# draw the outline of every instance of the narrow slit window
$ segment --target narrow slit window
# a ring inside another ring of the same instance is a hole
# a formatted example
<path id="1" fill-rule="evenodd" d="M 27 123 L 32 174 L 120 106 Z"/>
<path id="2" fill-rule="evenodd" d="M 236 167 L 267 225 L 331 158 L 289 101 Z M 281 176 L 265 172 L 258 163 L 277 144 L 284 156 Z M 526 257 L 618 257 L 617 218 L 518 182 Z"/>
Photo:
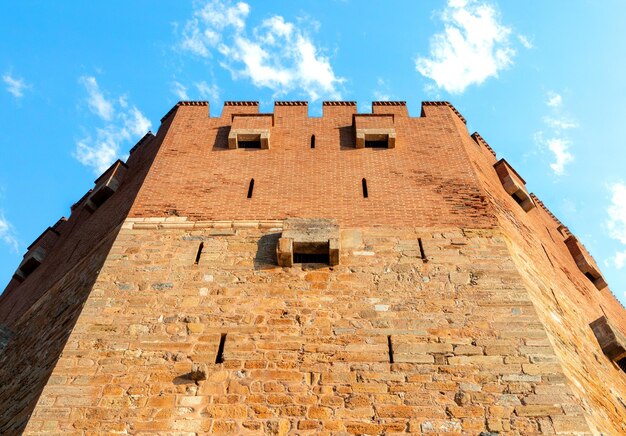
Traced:
<path id="1" fill-rule="evenodd" d="M 393 351 L 392 344 L 391 335 L 387 336 L 387 341 L 388 349 L 389 361 L 390 363 L 394 363 Z"/>
<path id="2" fill-rule="evenodd" d="M 247 196 L 248 199 L 252 198 L 253 193 L 254 185 L 255 182 L 253 178 L 252 178 L 249 183 L 249 186 Z"/>
<path id="3" fill-rule="evenodd" d="M 197 265 L 198 265 L 201 257 L 204 245 L 202 241 L 199 245 L 196 256 L 194 264 Z"/>
<path id="4" fill-rule="evenodd" d="M 543 250 L 546 257 L 549 261 L 552 267 L 554 268 L 554 265 L 543 244 L 541 244 Z"/>
<path id="5" fill-rule="evenodd" d="M 362 181 L 362 188 L 363 196 L 364 198 L 368 198 L 368 191 L 367 182 L 365 178 L 363 178 Z"/>
<path id="6" fill-rule="evenodd" d="M 626 372 L 626 358 L 623 358 L 616 362 L 616 363 L 620 368 L 622 371 Z"/>
<path id="7" fill-rule="evenodd" d="M 216 364 L 220 364 L 224 362 L 224 356 L 223 356 L 225 345 L 225 344 L 227 333 L 221 334 L 218 350 L 216 356 L 215 362 Z"/>
<path id="8" fill-rule="evenodd" d="M 311 136 L 310 148 L 313 149 L 315 148 L 315 143 L 316 139 L 314 134 L 312 135 Z"/>
<path id="9" fill-rule="evenodd" d="M 421 238 L 418 238 L 418 242 L 419 246 L 420 254 L 421 259 L 425 262 L 429 261 L 428 260 L 426 256 Z"/>

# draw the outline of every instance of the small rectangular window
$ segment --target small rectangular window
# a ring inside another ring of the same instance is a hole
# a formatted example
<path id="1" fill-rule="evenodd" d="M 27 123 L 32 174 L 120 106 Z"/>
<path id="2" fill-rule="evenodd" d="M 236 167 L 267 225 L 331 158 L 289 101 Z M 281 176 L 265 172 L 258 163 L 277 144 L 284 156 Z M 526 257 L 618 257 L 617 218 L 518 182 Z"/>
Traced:
<path id="1" fill-rule="evenodd" d="M 511 194 L 512 198 L 521 206 L 524 201 L 524 199 L 517 193 L 519 192 L 514 192 L 516 193 Z"/>
<path id="2" fill-rule="evenodd" d="M 261 143 L 260 138 L 259 140 L 239 141 L 238 142 L 238 147 L 244 149 L 261 149 Z"/>
<path id="3" fill-rule="evenodd" d="M 307 263 L 330 264 L 329 251 L 329 243 L 327 242 L 322 243 L 304 242 L 294 242 L 293 247 L 293 263 Z"/>
<path id="4" fill-rule="evenodd" d="M 367 138 L 364 142 L 364 147 L 367 148 L 388 148 L 388 139 L 380 140 L 367 140 Z"/>
<path id="5" fill-rule="evenodd" d="M 294 252 L 293 257 L 294 255 L 294 263 L 298 263 L 302 264 L 306 263 L 310 263 L 329 264 L 329 253 L 302 253 Z"/>

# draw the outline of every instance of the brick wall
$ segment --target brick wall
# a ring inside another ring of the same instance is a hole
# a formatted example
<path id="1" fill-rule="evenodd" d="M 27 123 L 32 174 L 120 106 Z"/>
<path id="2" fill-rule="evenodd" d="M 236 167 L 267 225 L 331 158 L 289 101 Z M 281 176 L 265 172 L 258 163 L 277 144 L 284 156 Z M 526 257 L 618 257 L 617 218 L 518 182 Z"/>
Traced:
<path id="1" fill-rule="evenodd" d="M 448 106 L 426 106 L 425 117 L 409 118 L 405 106 L 374 106 L 376 113 L 393 113 L 398 145 L 393 149 L 356 149 L 353 116 L 357 106 L 348 104 L 334 105 L 326 104 L 321 118 L 308 118 L 305 106 L 276 106 L 269 150 L 227 149 L 227 138 L 234 113 L 258 113 L 258 106 L 225 106 L 220 118 L 209 117 L 208 106 L 178 106 L 171 116 L 172 123 L 161 149 L 130 213 L 131 217 L 159 217 L 171 214 L 202 220 L 257 219 L 283 219 L 287 217 L 331 217 L 346 225 L 438 225 L 492 227 L 496 221 L 488 208 L 467 157 L 458 145 L 462 133 L 455 122 L 459 119 Z M 369 198 L 363 198 L 361 181 L 365 177 L 367 181 Z M 252 199 L 246 198 L 251 178 L 255 181 Z M 315 149 L 310 148 L 311 134 L 316 136 Z M 238 127 L 249 117 L 237 117 Z"/>

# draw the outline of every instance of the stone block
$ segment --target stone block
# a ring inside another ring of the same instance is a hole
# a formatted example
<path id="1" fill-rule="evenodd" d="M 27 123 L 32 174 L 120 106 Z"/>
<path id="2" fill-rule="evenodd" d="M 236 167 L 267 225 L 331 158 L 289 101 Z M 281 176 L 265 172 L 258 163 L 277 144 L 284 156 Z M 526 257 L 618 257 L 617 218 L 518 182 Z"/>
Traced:
<path id="1" fill-rule="evenodd" d="M 516 202 L 527 212 L 536 206 L 530 195 L 527 191 L 525 186 L 525 182 L 519 175 L 508 163 L 505 159 L 502 159 L 493 165 L 497 174 L 506 192 L 513 197 Z"/>
<path id="2" fill-rule="evenodd" d="M 327 262 L 330 266 L 339 264 L 340 254 L 340 239 L 339 227 L 336 220 L 316 218 L 312 219 L 291 218 L 285 220 L 281 237 L 278 242 L 276 250 L 278 265 L 285 267 L 289 267 L 293 265 L 294 261 L 294 257 L 311 258 L 314 262 L 317 256 L 327 256 Z"/>
<path id="3" fill-rule="evenodd" d="M 591 323 L 590 326 L 601 348 L 605 355 L 615 362 L 617 362 L 626 357 L 626 337 L 616 328 L 609 322 L 606 316 L 602 316 Z"/>
<path id="4" fill-rule="evenodd" d="M 605 280 L 601 274 L 595 262 L 591 256 L 574 235 L 570 235 L 565 241 L 565 243 L 578 268 L 594 285 L 597 289 L 602 290 L 608 286 Z"/>

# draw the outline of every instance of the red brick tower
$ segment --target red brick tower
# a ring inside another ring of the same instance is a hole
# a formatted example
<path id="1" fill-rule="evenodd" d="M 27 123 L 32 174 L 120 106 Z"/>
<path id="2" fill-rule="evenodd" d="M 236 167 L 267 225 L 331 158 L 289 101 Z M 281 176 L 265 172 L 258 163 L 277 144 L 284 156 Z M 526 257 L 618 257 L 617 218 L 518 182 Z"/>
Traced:
<path id="1" fill-rule="evenodd" d="M 358 114 L 354 102 L 324 102 L 322 118 L 309 117 L 307 102 L 276 102 L 273 113 L 260 113 L 257 102 L 226 102 L 220 117 L 210 117 L 207 102 L 180 102 L 166 115 L 156 136 L 148 133 L 133 149 L 127 162 L 116 162 L 72 208 L 71 218 L 60 220 L 33 243 L 0 300 L 0 434 L 192 433 L 349 434 L 435 433 L 442 434 L 626 433 L 626 317 L 588 252 L 525 186 L 524 179 L 479 136 L 468 132 L 463 117 L 447 102 L 423 102 L 421 117 L 410 117 L 404 102 L 374 102 L 371 114 Z"/>

